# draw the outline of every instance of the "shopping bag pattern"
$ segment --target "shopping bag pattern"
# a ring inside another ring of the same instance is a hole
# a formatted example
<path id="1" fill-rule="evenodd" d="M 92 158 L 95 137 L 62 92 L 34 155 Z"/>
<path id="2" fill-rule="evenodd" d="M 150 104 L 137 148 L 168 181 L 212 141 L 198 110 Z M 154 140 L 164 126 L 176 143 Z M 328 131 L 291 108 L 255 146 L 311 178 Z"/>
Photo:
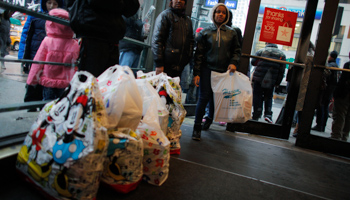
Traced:
<path id="1" fill-rule="evenodd" d="M 169 172 L 170 150 L 170 142 L 164 134 L 159 128 L 153 127 L 145 123 L 141 123 L 137 129 L 137 133 L 142 137 L 144 149 L 143 166 L 143 179 L 149 183 L 155 185 L 159 186 L 163 184 L 167 179 Z"/>
<path id="2" fill-rule="evenodd" d="M 59 99 L 49 102 L 44 106 L 35 122 L 32 126 L 18 154 L 16 166 L 19 172 L 26 177 L 26 179 L 47 194 L 56 199 L 94 199 L 96 195 L 99 184 L 100 177 L 103 170 L 103 163 L 107 153 L 108 137 L 106 128 L 102 125 L 106 124 L 105 111 L 98 85 L 95 78 L 89 72 L 77 72 L 70 83 L 70 85 Z"/>
<path id="3" fill-rule="evenodd" d="M 212 71 L 211 76 L 211 84 L 214 96 L 214 102 L 215 106 L 214 115 L 214 121 L 219 122 L 240 123 L 244 123 L 251 118 L 252 100 L 252 88 L 248 77 L 240 72 L 235 72 L 230 74 L 228 70 L 226 73 L 220 73 Z"/>
<path id="4" fill-rule="evenodd" d="M 144 170 L 143 168 L 144 176 L 144 180 L 151 184 L 160 186 L 165 182 L 168 176 L 169 171 L 170 151 L 170 143 L 168 139 L 160 127 L 159 122 L 157 119 L 157 106 L 153 102 L 153 97 L 148 97 L 144 99 L 144 105 L 148 105 L 144 108 L 146 108 L 145 113 L 136 131 L 143 140 L 144 154 L 143 162 Z"/>
<path id="5" fill-rule="evenodd" d="M 109 139 L 109 143 L 106 161 L 105 162 L 104 172 L 101 178 L 102 181 L 115 190 L 121 193 L 127 193 L 131 191 L 136 189 L 142 179 L 143 173 L 143 141 L 135 132 L 130 129 L 126 128 L 122 128 L 120 129 L 112 129 L 108 130 Z"/>

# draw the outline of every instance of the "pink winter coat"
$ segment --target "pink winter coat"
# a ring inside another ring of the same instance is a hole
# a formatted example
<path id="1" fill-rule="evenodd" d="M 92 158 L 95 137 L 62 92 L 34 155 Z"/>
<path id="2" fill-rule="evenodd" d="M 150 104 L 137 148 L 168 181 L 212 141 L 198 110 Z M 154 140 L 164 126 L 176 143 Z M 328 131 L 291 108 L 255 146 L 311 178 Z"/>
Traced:
<path id="1" fill-rule="evenodd" d="M 36 61 L 45 61 L 52 62 L 69 63 L 73 63 L 77 60 L 79 53 L 79 45 L 77 41 L 73 37 L 74 33 L 70 27 L 56 23 L 46 20 L 46 31 L 47 35 L 42 42 L 33 60 Z M 27 81 L 27 84 L 32 85 L 40 84 L 46 87 L 55 88 L 64 88 L 68 86 L 76 70 L 75 68 L 63 66 L 56 65 L 42 64 L 35 64 L 33 63 L 30 70 Z M 70 19 L 69 18 L 68 12 L 62 9 L 54 9 L 49 12 L 49 15 L 55 16 L 66 19 Z"/>

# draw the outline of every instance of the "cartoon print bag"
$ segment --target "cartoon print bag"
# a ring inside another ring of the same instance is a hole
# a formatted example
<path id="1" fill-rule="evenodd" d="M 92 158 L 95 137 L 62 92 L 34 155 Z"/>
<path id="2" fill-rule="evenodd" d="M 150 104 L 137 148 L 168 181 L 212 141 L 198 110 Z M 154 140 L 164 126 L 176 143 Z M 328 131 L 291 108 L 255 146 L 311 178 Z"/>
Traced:
<path id="1" fill-rule="evenodd" d="M 159 186 L 163 184 L 166 180 L 168 176 L 169 172 L 170 150 L 170 143 L 168 139 L 160 128 L 158 120 L 153 120 L 157 118 L 157 109 L 156 105 L 152 102 L 152 98 L 144 98 L 144 104 L 149 106 L 145 107 L 148 108 L 145 114 L 136 131 L 142 139 L 143 143 L 144 150 L 143 165 L 143 173 L 144 171 L 143 179 L 149 183 L 155 185 Z"/>
<path id="2" fill-rule="evenodd" d="M 135 131 L 141 119 L 142 113 L 142 98 L 138 90 L 133 73 L 129 67 L 116 65 L 109 68 L 98 77 L 98 81 L 103 99 L 105 103 L 107 114 L 109 124 L 108 124 L 107 128 L 130 128 Z"/>
<path id="3" fill-rule="evenodd" d="M 122 193 L 127 193 L 131 191 L 136 189 L 142 179 L 143 173 L 143 144 L 142 140 L 135 132 L 130 129 L 126 128 L 119 129 L 112 129 L 108 130 L 109 139 L 109 143 L 106 161 L 103 174 L 101 178 L 102 182 L 103 182 L 115 190 Z"/>
<path id="4" fill-rule="evenodd" d="M 47 103 L 40 112 L 38 118 L 32 126 L 18 154 L 16 166 L 18 170 L 28 180 L 42 191 L 56 199 L 91 199 L 95 198 L 99 184 L 100 176 L 103 170 L 103 162 L 106 158 L 108 137 L 106 129 L 103 125 L 106 123 L 105 115 L 106 115 L 100 92 L 96 80 L 93 75 L 87 72 L 77 72 L 71 81 L 70 85 L 59 99 Z"/>
<path id="5" fill-rule="evenodd" d="M 240 72 L 235 72 L 230 74 L 228 70 L 226 73 L 220 73 L 212 71 L 211 76 L 211 84 L 214 96 L 215 111 L 214 112 L 214 121 L 219 122 L 240 123 L 244 123 L 251 118 L 252 101 L 252 88 L 248 77 Z"/>

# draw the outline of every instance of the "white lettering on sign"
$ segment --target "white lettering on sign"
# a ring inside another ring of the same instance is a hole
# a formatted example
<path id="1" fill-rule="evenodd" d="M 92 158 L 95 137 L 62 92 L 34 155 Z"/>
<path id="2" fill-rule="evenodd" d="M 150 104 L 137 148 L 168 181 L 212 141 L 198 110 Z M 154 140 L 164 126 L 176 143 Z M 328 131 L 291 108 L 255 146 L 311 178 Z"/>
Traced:
<path id="1" fill-rule="evenodd" d="M 25 6 L 25 0 L 16 0 L 15 5 Z"/>
<path id="2" fill-rule="evenodd" d="M 284 14 L 284 13 L 276 11 L 277 12 L 270 11 L 272 10 L 267 10 L 267 12 L 265 18 L 268 19 L 272 20 L 279 21 L 283 22 Z"/>
<path id="3" fill-rule="evenodd" d="M 208 0 L 207 3 L 208 6 L 213 6 L 217 4 L 219 2 L 216 0 Z"/>
<path id="4" fill-rule="evenodd" d="M 226 2 L 226 4 L 224 4 L 228 7 L 233 7 L 234 8 L 235 7 L 235 3 L 233 2 Z"/>

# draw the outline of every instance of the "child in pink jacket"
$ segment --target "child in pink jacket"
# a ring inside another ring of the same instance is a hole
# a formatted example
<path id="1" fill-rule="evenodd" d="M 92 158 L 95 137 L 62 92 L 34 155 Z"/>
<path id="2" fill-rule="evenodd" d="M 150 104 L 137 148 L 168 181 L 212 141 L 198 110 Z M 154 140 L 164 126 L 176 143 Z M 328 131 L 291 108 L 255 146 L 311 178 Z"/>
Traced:
<path id="1" fill-rule="evenodd" d="M 75 63 L 79 55 L 79 44 L 73 37 L 74 33 L 70 27 L 46 20 L 46 31 L 47 35 L 42 42 L 33 60 L 36 61 L 41 61 L 65 63 Z M 32 64 L 26 84 L 33 85 L 39 84 L 43 86 L 43 100 L 52 100 L 58 98 L 69 84 L 76 70 L 74 67 L 70 67 L 57 65 L 43 64 Z M 68 12 L 62 9 L 54 9 L 49 12 L 50 15 L 69 20 Z"/>

